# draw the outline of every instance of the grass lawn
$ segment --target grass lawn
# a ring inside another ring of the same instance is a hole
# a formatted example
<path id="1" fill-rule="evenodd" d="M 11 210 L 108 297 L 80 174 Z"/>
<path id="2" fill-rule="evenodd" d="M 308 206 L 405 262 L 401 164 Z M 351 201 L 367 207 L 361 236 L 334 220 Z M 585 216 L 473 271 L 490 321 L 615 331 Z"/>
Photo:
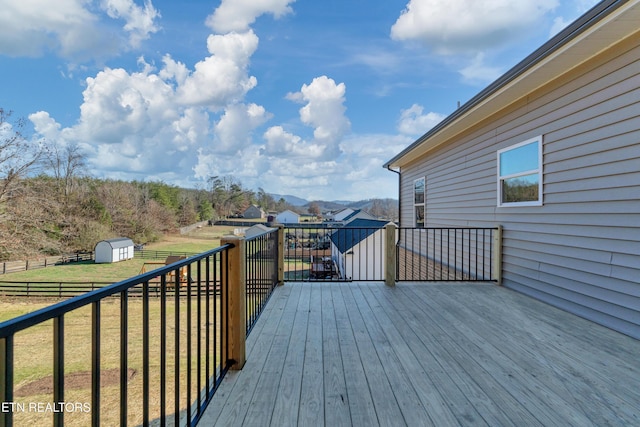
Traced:
<path id="1" fill-rule="evenodd" d="M 51 320 L 16 334 L 14 354 L 14 384 L 17 403 L 52 403 L 53 328 Z M 197 363 L 194 356 L 191 367 L 187 367 L 186 335 L 192 336 L 192 354 L 196 352 L 197 340 L 196 299 L 191 299 L 193 328 L 187 331 L 186 298 L 182 298 L 178 305 L 171 298 L 167 303 L 167 367 L 166 371 L 167 403 L 167 415 L 174 412 L 174 380 L 177 369 L 180 373 L 180 410 L 186 409 L 186 373 L 190 369 L 193 380 L 191 390 L 192 400 L 196 394 Z M 91 306 L 78 309 L 65 315 L 65 402 L 90 403 L 91 337 Z M 117 425 L 120 407 L 119 397 L 120 323 L 120 297 L 105 299 L 101 304 L 101 367 L 104 377 L 101 381 L 101 425 Z M 146 260 L 134 259 L 113 264 L 75 263 L 4 275 L 1 280 L 30 281 L 82 281 L 86 282 L 107 281 L 114 282 L 138 275 Z M 128 366 L 130 370 L 128 386 L 128 425 L 140 425 L 142 421 L 142 302 L 137 298 L 130 298 L 128 304 L 129 327 L 128 332 Z M 163 241 L 148 245 L 144 249 L 197 253 L 218 247 L 221 236 L 233 231 L 233 227 L 203 227 L 183 236 L 169 236 Z M 152 419 L 158 418 L 160 401 L 160 298 L 151 298 L 150 303 L 150 359 L 151 381 L 150 402 Z M 10 298 L 0 300 L 0 322 L 53 304 L 57 300 L 49 299 Z M 27 412 L 14 414 L 14 425 L 51 425 L 52 413 Z M 84 426 L 90 424 L 90 412 L 65 413 L 65 426 Z M 208 322 L 201 318 L 200 330 L 202 335 L 201 346 L 205 348 L 204 339 L 207 328 L 213 338 L 214 330 L 219 340 L 218 321 L 210 314 Z M 176 333 L 175 312 L 179 308 L 179 326 L 180 352 L 176 369 L 175 354 L 175 339 Z M 220 315 L 219 301 L 213 300 L 210 306 Z M 204 353 L 202 353 L 201 368 L 201 380 L 204 384 Z M 210 360 L 209 368 L 213 372 L 220 361 Z"/>
<path id="2" fill-rule="evenodd" d="M 52 339 L 53 333 L 52 320 L 15 334 L 14 401 L 26 405 L 53 402 L 52 386 L 53 346 Z M 91 404 L 91 328 L 91 307 L 87 306 L 65 315 L 65 402 Z M 101 425 L 118 425 L 120 406 L 119 395 L 120 325 L 120 303 L 118 297 L 101 302 Z M 192 326 L 190 332 L 187 328 L 186 299 L 180 301 L 180 354 L 177 366 L 175 360 L 175 302 L 171 297 L 167 302 L 167 341 L 166 398 L 168 415 L 175 412 L 174 394 L 175 386 L 174 380 L 176 371 L 180 371 L 180 411 L 186 408 L 186 392 L 187 354 L 186 337 L 189 333 L 192 338 L 191 350 L 193 357 L 190 369 L 192 377 L 191 395 L 193 400 L 197 394 L 196 386 L 197 372 L 197 329 L 196 298 L 192 299 Z M 142 421 L 142 302 L 136 298 L 130 298 L 128 304 L 129 325 L 128 336 L 128 425 L 140 425 Z M 152 420 L 159 416 L 160 388 L 160 300 L 152 298 L 150 302 L 150 412 Z M 17 303 L 0 301 L 0 321 L 48 305 L 40 302 Z M 28 412 L 14 414 L 14 425 L 51 425 L 52 413 Z M 203 314 L 201 328 L 201 383 L 205 384 L 205 331 L 208 326 L 211 339 L 209 353 L 212 354 L 214 324 L 220 324 L 220 319 L 207 325 Z M 91 414 L 86 412 L 65 414 L 65 426 L 90 426 Z M 212 300 L 210 309 L 216 306 L 217 316 L 221 315 L 218 301 Z M 212 373 L 219 362 L 210 360 L 209 368 Z M 206 304 L 202 303 L 203 313 Z"/>
<path id="3" fill-rule="evenodd" d="M 111 264 L 96 264 L 90 261 L 61 265 L 9 274 L 0 276 L 0 281 L 39 281 L 62 282 L 117 282 L 140 274 L 145 263 L 153 260 L 134 259 Z M 214 226 L 197 229 L 186 235 L 173 235 L 167 236 L 161 241 L 146 245 L 145 249 L 151 250 L 196 253 L 204 252 L 220 246 L 220 237 L 233 232 L 234 228 L 227 226 Z M 150 264 L 145 266 L 145 270 L 149 271 L 160 266 Z"/>

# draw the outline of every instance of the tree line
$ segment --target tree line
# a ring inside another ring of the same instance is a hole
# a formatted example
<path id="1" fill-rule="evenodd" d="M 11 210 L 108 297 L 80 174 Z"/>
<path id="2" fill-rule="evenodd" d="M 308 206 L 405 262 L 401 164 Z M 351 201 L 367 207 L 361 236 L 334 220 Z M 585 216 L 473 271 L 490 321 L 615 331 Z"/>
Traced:
<path id="1" fill-rule="evenodd" d="M 12 120 L 11 113 L 0 108 L 0 261 L 27 259 L 41 255 L 55 255 L 92 250 L 98 241 L 124 235 L 138 244 L 153 242 L 183 226 L 206 220 L 215 220 L 239 215 L 254 203 L 267 212 L 279 212 L 288 209 L 302 213 L 308 209 L 290 205 L 282 198 L 276 200 L 261 188 L 255 191 L 245 188 L 240 181 L 231 176 L 212 176 L 199 188 L 182 188 L 159 181 L 146 182 L 103 179 L 92 177 L 89 171 L 87 155 L 75 144 L 62 146 L 41 141 L 37 143 L 23 135 L 25 120 Z M 374 201 L 371 207 L 374 214 L 381 214 L 381 201 Z M 318 207 L 311 205 L 308 210 L 318 214 Z"/>
<path id="2" fill-rule="evenodd" d="M 92 177 L 89 171 L 86 155 L 78 145 L 58 145 L 32 141 L 23 134 L 26 125 L 24 119 L 12 120 L 11 112 L 0 108 L 0 261 L 23 259 L 40 255 L 57 255 L 65 253 L 92 250 L 99 240 L 124 235 L 139 243 L 152 242 L 184 225 L 231 216 L 243 211 L 252 204 L 258 204 L 265 210 L 285 209 L 290 206 L 283 200 L 275 200 L 262 189 L 255 192 L 247 189 L 232 176 L 211 177 L 202 188 L 186 189 L 158 181 L 144 182 L 103 179 Z"/>

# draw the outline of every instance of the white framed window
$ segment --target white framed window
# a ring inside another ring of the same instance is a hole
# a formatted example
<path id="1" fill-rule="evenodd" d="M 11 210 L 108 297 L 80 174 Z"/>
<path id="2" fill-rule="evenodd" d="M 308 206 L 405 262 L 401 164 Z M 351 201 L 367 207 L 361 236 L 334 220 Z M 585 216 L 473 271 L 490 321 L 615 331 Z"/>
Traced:
<path id="1" fill-rule="evenodd" d="M 542 183 L 543 179 L 542 168 L 542 135 L 497 151 L 497 203 L 499 207 L 522 206 L 539 206 L 543 204 Z"/>
<path id="2" fill-rule="evenodd" d="M 413 190 L 414 198 L 414 224 L 416 228 L 425 228 L 425 204 L 426 200 L 425 187 L 425 177 L 414 180 L 414 186 Z"/>

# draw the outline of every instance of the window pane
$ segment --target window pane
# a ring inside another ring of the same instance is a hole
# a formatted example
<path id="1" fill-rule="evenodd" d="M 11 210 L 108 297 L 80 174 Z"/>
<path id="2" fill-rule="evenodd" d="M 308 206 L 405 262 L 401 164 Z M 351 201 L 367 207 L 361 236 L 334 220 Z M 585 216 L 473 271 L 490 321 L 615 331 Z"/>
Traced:
<path id="1" fill-rule="evenodd" d="M 414 225 L 418 228 L 424 228 L 424 206 L 416 206 L 415 209 L 415 221 L 416 225 Z"/>
<path id="2" fill-rule="evenodd" d="M 500 175 L 504 176 L 527 171 L 538 169 L 539 151 L 539 141 L 534 141 L 534 142 L 500 153 Z"/>
<path id="3" fill-rule="evenodd" d="M 422 179 L 419 179 L 414 182 L 414 202 L 415 204 L 424 203 L 424 202 L 425 181 L 423 177 Z"/>
<path id="4" fill-rule="evenodd" d="M 502 202 L 507 203 L 533 201 L 539 201 L 539 178 L 538 174 L 530 174 L 532 175 L 521 176 L 516 178 L 506 179 L 502 181 Z"/>

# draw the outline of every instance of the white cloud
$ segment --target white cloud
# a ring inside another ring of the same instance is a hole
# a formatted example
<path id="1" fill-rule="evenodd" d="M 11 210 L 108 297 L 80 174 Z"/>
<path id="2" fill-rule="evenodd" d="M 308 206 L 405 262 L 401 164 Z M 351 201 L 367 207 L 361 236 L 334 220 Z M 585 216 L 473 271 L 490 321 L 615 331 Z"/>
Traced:
<path id="1" fill-rule="evenodd" d="M 266 131 L 263 136 L 266 142 L 264 154 L 273 158 L 281 157 L 294 158 L 302 164 L 312 163 L 324 157 L 325 147 L 317 143 L 311 142 L 306 142 L 300 137 L 286 131 L 280 126 L 273 126 Z"/>
<path id="2" fill-rule="evenodd" d="M 570 24 L 580 15 L 584 13 L 600 1 L 598 0 L 576 0 L 574 10 L 575 14 L 565 19 L 565 17 L 559 16 L 554 19 L 552 26 L 549 32 L 549 38 L 553 37 Z"/>
<path id="3" fill-rule="evenodd" d="M 94 170 L 104 177 L 123 179 L 166 179 L 178 184 L 208 177 L 211 171 L 224 170 L 221 174 L 230 173 L 242 152 L 254 153 L 252 165 L 264 171 L 270 166 L 256 145 L 252 146 L 254 129 L 265 123 L 271 116 L 262 105 L 243 102 L 246 94 L 257 82 L 247 74 L 250 58 L 258 45 L 258 39 L 252 31 L 209 36 L 207 43 L 210 56 L 195 64 L 192 71 L 185 64 L 165 55 L 160 71 L 140 57 L 138 61 L 139 71 L 129 72 L 121 68 L 105 68 L 94 76 L 87 78 L 78 120 L 75 125 L 64 128 L 45 112 L 33 113 L 30 118 L 38 135 L 58 144 L 78 143 L 83 147 Z M 228 164 L 221 167 L 220 159 L 229 159 Z"/>
<path id="4" fill-rule="evenodd" d="M 112 19 L 124 19 L 126 23 L 123 28 L 130 36 L 130 44 L 134 47 L 138 47 L 141 41 L 149 38 L 150 34 L 158 31 L 160 27 L 156 24 L 156 20 L 160 17 L 159 13 L 154 7 L 150 0 L 144 0 L 144 7 L 137 6 L 132 0 L 102 0 L 101 4 L 103 8 Z"/>
<path id="5" fill-rule="evenodd" d="M 332 156 L 339 154 L 338 144 L 343 137 L 350 129 L 350 122 L 345 115 L 346 109 L 344 105 L 345 100 L 346 87 L 344 83 L 336 84 L 334 80 L 325 76 L 315 77 L 309 85 L 304 84 L 299 92 L 287 94 L 287 98 L 296 102 L 307 103 L 299 110 L 301 122 L 314 128 L 314 138 L 316 142 L 324 147 L 325 155 Z"/>
<path id="6" fill-rule="evenodd" d="M 248 67 L 250 58 L 258 46 L 258 38 L 251 30 L 244 33 L 230 33 L 223 35 L 209 35 L 207 42 L 208 49 L 211 55 L 195 65 L 195 71 L 185 78 L 178 88 L 178 98 L 184 105 L 195 105 L 206 106 L 214 110 L 218 110 L 231 103 L 240 101 L 246 93 L 257 85 L 256 77 L 248 75 Z M 168 64 L 173 65 L 172 61 L 164 61 Z"/>
<path id="7" fill-rule="evenodd" d="M 263 107 L 256 104 L 235 104 L 227 106 L 220 120 L 216 124 L 214 130 L 216 141 L 212 150 L 217 153 L 236 153 L 252 143 L 252 133 L 255 128 L 265 123 L 271 116 Z"/>
<path id="8" fill-rule="evenodd" d="M 125 50 L 137 47 L 141 40 L 148 38 L 150 34 L 159 30 L 156 21 L 159 15 L 149 0 L 145 2 L 144 8 L 136 5 L 130 0 L 106 0 L 97 5 L 97 1 L 77 0 L 60 0 L 55 2 L 55 6 L 48 0 L 19 1 L 3 2 L 0 18 L 0 53 L 12 56 L 38 56 L 50 51 L 67 59 L 82 61 L 114 54 L 123 49 Z M 115 24 L 114 19 L 122 19 L 126 22 L 120 30 Z M 121 39 L 121 33 L 129 35 L 128 42 L 124 43 Z"/>
<path id="9" fill-rule="evenodd" d="M 288 5 L 296 0 L 222 0 L 221 4 L 206 20 L 206 25 L 216 32 L 223 33 L 234 31 L 246 31 L 253 22 L 260 16 L 268 13 L 277 18 L 292 12 L 292 8 Z"/>
<path id="10" fill-rule="evenodd" d="M 439 123 L 446 117 L 442 114 L 431 112 L 423 114 L 423 107 L 417 104 L 413 104 L 410 108 L 401 111 L 401 115 L 397 127 L 399 132 L 406 135 L 422 135 Z"/>
<path id="11" fill-rule="evenodd" d="M 490 66 L 485 63 L 485 57 L 484 53 L 478 53 L 467 66 L 459 70 L 459 72 L 462 76 L 465 83 L 478 86 L 484 86 L 494 81 L 504 73 L 504 71 L 501 67 Z"/>
<path id="12" fill-rule="evenodd" d="M 556 17 L 553 22 L 553 24 L 549 32 L 549 38 L 551 38 L 557 34 L 573 21 L 567 21 L 563 19 L 565 18 L 560 17 Z"/>
<path id="13" fill-rule="evenodd" d="M 521 34 L 536 23 L 541 17 L 558 7 L 558 0 L 495 0 L 488 2 L 480 2 L 476 0 L 410 0 L 405 9 L 392 27 L 390 36 L 397 40 L 414 40 L 426 44 L 439 54 L 448 54 L 469 52 L 501 45 L 520 37 Z"/>
<path id="14" fill-rule="evenodd" d="M 79 137 L 88 141 L 92 140 L 101 143 L 116 143 L 122 140 L 124 135 L 138 135 L 142 137 L 155 134 L 170 121 L 177 119 L 179 115 L 173 99 L 173 88 L 155 74 L 148 71 L 129 73 L 123 69 L 112 69 L 106 68 L 94 77 L 86 78 L 86 88 L 83 93 L 84 101 L 80 108 L 81 115 L 76 129 Z"/>

